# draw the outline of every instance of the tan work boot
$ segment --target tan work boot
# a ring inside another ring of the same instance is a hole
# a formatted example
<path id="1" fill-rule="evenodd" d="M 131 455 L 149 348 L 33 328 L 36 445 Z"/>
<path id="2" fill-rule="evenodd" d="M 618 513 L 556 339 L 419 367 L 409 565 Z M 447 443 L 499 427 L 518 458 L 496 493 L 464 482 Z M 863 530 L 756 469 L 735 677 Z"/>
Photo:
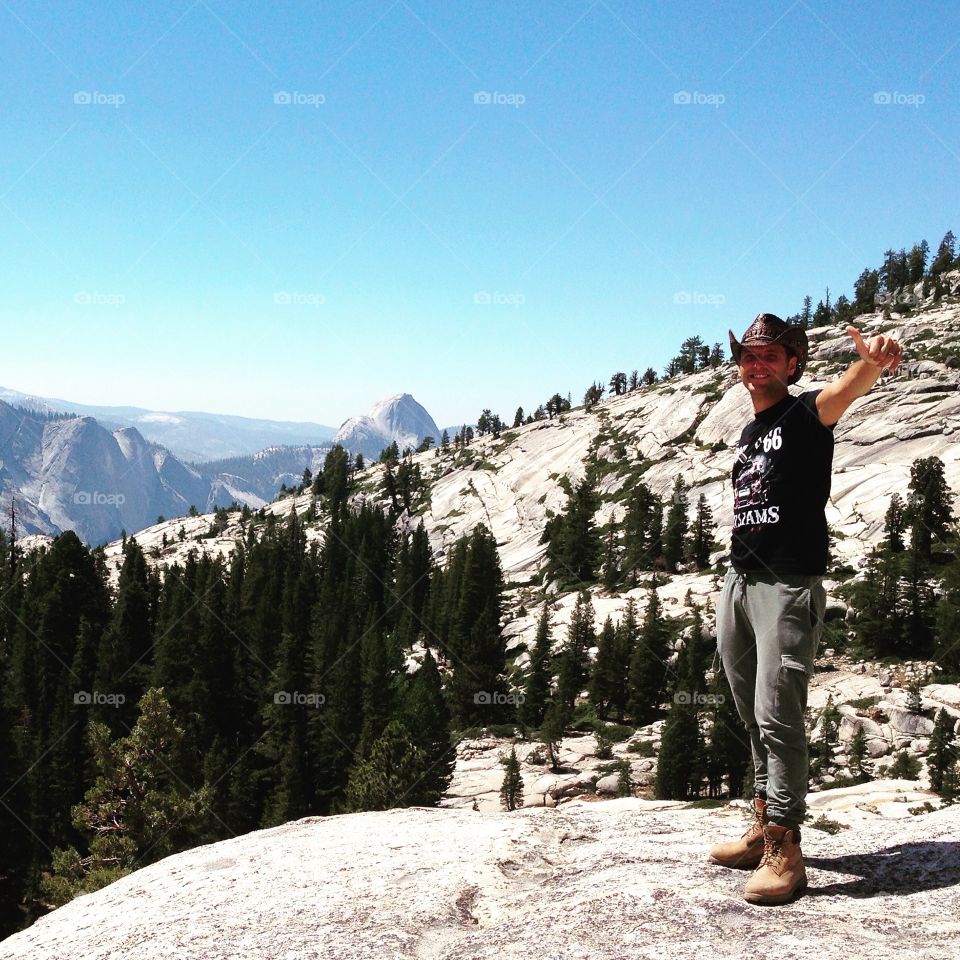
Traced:
<path id="1" fill-rule="evenodd" d="M 745 833 L 737 840 L 717 844 L 709 852 L 709 862 L 727 867 L 752 869 L 758 866 L 762 858 L 764 847 L 764 827 L 767 823 L 766 812 L 766 800 L 760 797 L 754 797 L 754 820 Z"/>
<path id="2" fill-rule="evenodd" d="M 764 847 L 761 862 L 748 881 L 744 889 L 744 899 L 755 904 L 782 904 L 807 887 L 807 878 L 797 833 L 794 829 L 769 822 L 764 827 Z"/>

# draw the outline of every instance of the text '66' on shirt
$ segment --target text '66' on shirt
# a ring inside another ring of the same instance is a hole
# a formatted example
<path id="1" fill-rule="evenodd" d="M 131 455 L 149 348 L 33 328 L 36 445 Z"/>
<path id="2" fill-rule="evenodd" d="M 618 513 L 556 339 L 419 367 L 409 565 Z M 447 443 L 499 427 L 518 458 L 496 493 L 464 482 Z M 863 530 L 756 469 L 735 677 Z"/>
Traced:
<path id="1" fill-rule="evenodd" d="M 824 575 L 828 560 L 828 531 L 824 510 L 830 494 L 835 425 L 827 427 L 820 422 L 815 401 L 820 389 L 794 396 L 789 394 L 776 404 L 760 412 L 742 431 L 733 465 L 734 513 L 730 560 L 736 571 Z"/>

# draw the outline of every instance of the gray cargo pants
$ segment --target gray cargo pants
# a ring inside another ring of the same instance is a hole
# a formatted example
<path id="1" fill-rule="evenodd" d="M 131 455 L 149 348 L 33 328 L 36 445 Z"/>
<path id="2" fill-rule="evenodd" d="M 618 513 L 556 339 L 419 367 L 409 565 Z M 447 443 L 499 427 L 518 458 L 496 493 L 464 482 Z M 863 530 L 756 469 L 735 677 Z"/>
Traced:
<path id="1" fill-rule="evenodd" d="M 827 597 L 820 576 L 764 573 L 739 574 L 731 567 L 726 573 L 716 611 L 718 649 L 739 715 L 747 728 L 753 757 L 755 790 L 758 795 L 767 794 L 767 815 L 773 822 L 798 828 L 805 815 L 808 780 L 808 745 L 804 721 L 809 677 L 815 672 L 813 663 L 820 640 Z"/>

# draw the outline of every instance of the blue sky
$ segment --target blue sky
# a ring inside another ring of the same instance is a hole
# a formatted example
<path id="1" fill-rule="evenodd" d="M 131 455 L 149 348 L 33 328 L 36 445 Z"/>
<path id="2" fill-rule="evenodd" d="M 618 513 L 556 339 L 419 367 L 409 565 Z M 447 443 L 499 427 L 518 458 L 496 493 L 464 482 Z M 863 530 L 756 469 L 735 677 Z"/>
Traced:
<path id="1" fill-rule="evenodd" d="M 2 76 L 0 195 L 5 387 L 83 401 L 338 423 L 388 394 L 410 391 L 442 425 L 474 420 L 484 406 L 511 420 L 518 404 L 529 410 L 558 390 L 579 402 L 588 383 L 619 370 L 662 368 L 687 335 L 725 343 L 728 326 L 740 335 L 758 312 L 794 313 L 804 294 L 848 293 L 862 268 L 879 264 L 884 250 L 960 229 L 960 9 L 889 3 L 633 4 L 623 0 L 466 4 L 420 0 L 278 5 L 179 0 L 161 4 L 0 1 Z"/>

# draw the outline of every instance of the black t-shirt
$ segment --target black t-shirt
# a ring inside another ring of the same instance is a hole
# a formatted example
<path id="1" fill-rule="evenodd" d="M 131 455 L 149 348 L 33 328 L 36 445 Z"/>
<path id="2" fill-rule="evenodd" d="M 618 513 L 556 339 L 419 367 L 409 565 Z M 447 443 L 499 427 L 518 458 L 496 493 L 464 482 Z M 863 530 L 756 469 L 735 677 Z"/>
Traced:
<path id="1" fill-rule="evenodd" d="M 757 414 L 741 433 L 732 472 L 734 495 L 734 521 L 731 546 L 731 562 L 737 572 L 764 572 L 824 575 L 828 559 L 828 533 L 824 509 L 830 493 L 835 424 L 827 428 L 819 420 L 815 402 L 819 389 L 795 396 L 789 394 L 773 406 Z"/>

